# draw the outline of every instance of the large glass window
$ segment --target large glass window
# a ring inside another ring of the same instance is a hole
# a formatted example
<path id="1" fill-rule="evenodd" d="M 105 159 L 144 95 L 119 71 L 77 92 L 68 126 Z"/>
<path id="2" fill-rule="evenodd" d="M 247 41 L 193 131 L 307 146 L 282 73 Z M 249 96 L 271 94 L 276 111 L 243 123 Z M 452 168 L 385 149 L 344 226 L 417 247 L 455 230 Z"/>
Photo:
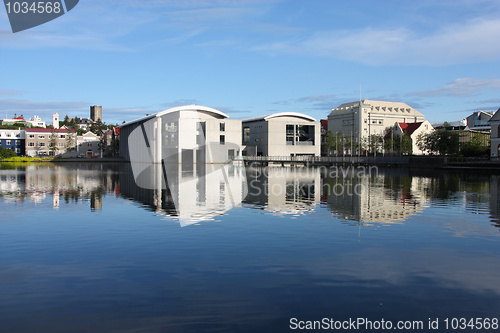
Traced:
<path id="1" fill-rule="evenodd" d="M 243 130 L 243 143 L 245 144 L 250 142 L 250 128 L 248 127 L 244 127 Z"/>
<path id="2" fill-rule="evenodd" d="M 293 125 L 286 125 L 286 144 L 289 145 L 294 145 L 295 130 L 295 126 Z"/>
<path id="3" fill-rule="evenodd" d="M 315 141 L 314 143 L 315 137 L 315 126 L 313 125 L 297 125 L 296 128 L 296 137 L 297 137 L 296 141 L 298 145 L 315 145 Z"/>
<path id="4" fill-rule="evenodd" d="M 223 145 L 225 144 L 225 135 L 220 135 L 220 144 Z"/>
<path id="5" fill-rule="evenodd" d="M 220 131 L 225 131 L 225 123 L 220 123 Z"/>

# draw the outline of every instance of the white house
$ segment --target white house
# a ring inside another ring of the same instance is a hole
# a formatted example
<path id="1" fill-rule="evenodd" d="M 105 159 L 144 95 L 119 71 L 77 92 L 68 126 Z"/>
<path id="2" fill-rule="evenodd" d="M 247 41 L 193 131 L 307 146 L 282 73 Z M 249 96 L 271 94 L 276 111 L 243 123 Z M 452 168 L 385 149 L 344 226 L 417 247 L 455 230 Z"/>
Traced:
<path id="1" fill-rule="evenodd" d="M 77 136 L 77 152 L 79 157 L 89 157 L 87 158 L 99 157 L 101 156 L 100 141 L 100 137 L 92 132 L 90 131 L 83 134 L 84 135 Z"/>
<path id="2" fill-rule="evenodd" d="M 434 129 L 430 122 L 426 120 L 422 122 L 412 123 L 401 123 L 397 122 L 394 126 L 394 134 L 399 135 L 405 135 L 409 136 L 412 140 L 412 154 L 417 155 L 421 155 L 426 153 L 420 149 L 417 144 L 418 139 L 419 135 L 431 133 L 435 130 Z"/>

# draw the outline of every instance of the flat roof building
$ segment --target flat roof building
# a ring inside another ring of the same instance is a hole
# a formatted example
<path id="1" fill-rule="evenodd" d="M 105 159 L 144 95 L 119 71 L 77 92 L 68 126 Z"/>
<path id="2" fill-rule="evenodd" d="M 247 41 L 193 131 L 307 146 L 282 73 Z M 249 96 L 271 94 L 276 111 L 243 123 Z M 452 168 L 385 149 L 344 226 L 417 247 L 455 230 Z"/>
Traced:
<path id="1" fill-rule="evenodd" d="M 243 142 L 247 156 L 302 156 L 307 155 L 316 156 L 320 156 L 321 151 L 321 124 L 314 118 L 304 114 L 295 112 L 283 112 L 263 116 L 244 119 L 242 122 L 243 130 Z"/>

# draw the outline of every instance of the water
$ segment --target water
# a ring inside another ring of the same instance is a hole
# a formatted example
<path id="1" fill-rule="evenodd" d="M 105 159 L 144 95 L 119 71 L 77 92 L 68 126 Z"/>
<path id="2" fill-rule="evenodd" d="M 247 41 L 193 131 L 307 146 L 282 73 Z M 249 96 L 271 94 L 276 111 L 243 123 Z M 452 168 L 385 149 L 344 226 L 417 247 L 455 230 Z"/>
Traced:
<path id="1" fill-rule="evenodd" d="M 500 318 L 500 233 L 499 176 L 476 172 L 467 174 L 386 169 L 362 169 L 246 168 L 232 167 L 201 170 L 178 170 L 175 183 L 158 182 L 144 189 L 129 165 L 32 165 L 28 167 L 15 167 L 4 164 L 0 168 L 0 327 L 3 332 L 283 332 L 299 321 L 344 320 L 364 318 L 374 321 L 421 321 L 425 327 L 401 332 L 430 332 L 429 319 L 438 319 L 441 332 L 448 318 Z M 460 332 L 475 331 L 468 327 Z"/>

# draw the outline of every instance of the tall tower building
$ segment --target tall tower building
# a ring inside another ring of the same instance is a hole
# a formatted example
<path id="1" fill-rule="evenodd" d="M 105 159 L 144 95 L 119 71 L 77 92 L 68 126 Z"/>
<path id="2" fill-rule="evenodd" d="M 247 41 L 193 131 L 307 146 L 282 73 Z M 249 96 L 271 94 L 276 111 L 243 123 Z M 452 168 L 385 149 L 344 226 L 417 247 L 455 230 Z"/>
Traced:
<path id="1" fill-rule="evenodd" d="M 95 106 L 90 106 L 90 116 L 91 120 L 95 122 L 99 119 L 100 119 L 102 123 L 102 106 L 101 106 L 93 105 Z"/>
<path id="2" fill-rule="evenodd" d="M 55 129 L 59 129 L 59 115 L 60 114 L 56 113 L 54 114 L 53 115 L 53 122 L 52 120 L 53 128 Z"/>

